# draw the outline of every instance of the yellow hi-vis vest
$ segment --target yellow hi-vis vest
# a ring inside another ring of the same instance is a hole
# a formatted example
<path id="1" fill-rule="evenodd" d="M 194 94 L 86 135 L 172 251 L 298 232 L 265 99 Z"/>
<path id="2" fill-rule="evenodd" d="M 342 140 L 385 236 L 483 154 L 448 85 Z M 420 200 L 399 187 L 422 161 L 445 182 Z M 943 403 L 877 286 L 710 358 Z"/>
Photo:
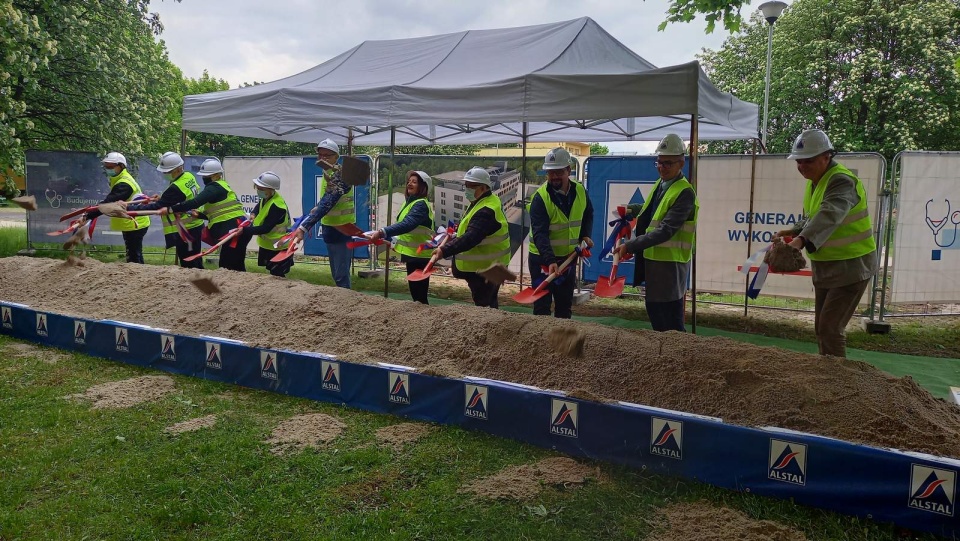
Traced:
<path id="1" fill-rule="evenodd" d="M 291 218 L 286 204 L 279 192 L 275 192 L 271 198 L 265 201 L 261 202 L 261 207 L 259 212 L 254 219 L 252 223 L 254 227 L 262 225 L 268 215 L 270 210 L 275 206 L 284 210 L 286 215 L 285 220 L 276 225 L 270 232 L 258 235 L 257 244 L 261 247 L 270 250 L 277 250 L 274 245 L 286 232 L 287 228 L 291 226 Z"/>
<path id="2" fill-rule="evenodd" d="M 827 170 L 816 186 L 808 179 L 804 197 L 804 212 L 808 218 L 812 218 L 819 210 L 826 190 L 832 177 L 839 173 L 849 176 L 855 181 L 859 202 L 849 211 L 839 227 L 831 235 L 815 252 L 807 253 L 812 261 L 830 261 L 854 259 L 870 253 L 876 250 L 876 246 L 864 188 L 860 179 L 846 167 L 839 164 Z"/>
<path id="3" fill-rule="evenodd" d="M 320 219 L 321 224 L 331 226 L 336 226 L 356 223 L 354 203 L 354 188 L 351 186 L 349 190 L 339 198 L 337 202 L 325 216 Z M 335 174 L 330 170 L 326 170 L 322 176 L 320 192 L 321 199 L 326 191 L 327 181 L 327 177 Z"/>
<path id="4" fill-rule="evenodd" d="M 643 250 L 644 259 L 656 261 L 685 263 L 691 261 L 695 242 L 696 223 L 699 211 L 699 201 L 695 198 L 693 218 L 684 222 L 683 226 L 669 239 L 665 242 Z M 645 232 L 649 233 L 657 229 L 669 210 L 683 191 L 687 189 L 693 190 L 692 186 L 685 177 L 681 177 L 672 183 L 660 201 Z M 661 177 L 656 183 L 651 193 L 656 193 L 663 181 Z M 653 197 L 650 197 L 644 204 L 641 213 L 646 209 Z"/>
<path id="5" fill-rule="evenodd" d="M 110 228 L 115 231 L 130 231 L 137 230 L 149 227 L 150 223 L 150 216 L 141 216 L 133 219 L 127 218 L 110 218 Z M 130 201 L 136 196 L 142 193 L 138 184 L 129 172 L 124 168 L 119 174 L 109 179 L 111 191 L 116 184 L 121 183 L 129 185 L 132 190 L 132 195 L 125 200 Z"/>
<path id="6" fill-rule="evenodd" d="M 196 179 L 192 173 L 184 172 L 179 177 L 171 182 L 185 197 L 185 201 L 189 201 L 195 198 L 200 193 L 201 189 Z M 164 235 L 177 233 L 177 229 L 174 216 L 170 214 L 162 217 Z M 186 229 L 192 229 L 203 225 L 203 219 L 190 217 L 188 214 L 183 214 L 181 221 Z"/>
<path id="7" fill-rule="evenodd" d="M 395 251 L 402 255 L 425 258 L 431 257 L 433 253 L 433 249 L 425 249 L 418 254 L 417 250 L 420 245 L 431 240 L 435 233 L 433 226 L 435 225 L 433 209 L 426 197 L 413 200 L 403 206 L 397 217 L 398 222 L 402 221 L 413 207 L 413 206 L 422 201 L 427 208 L 431 226 L 430 228 L 419 224 L 415 229 L 408 233 L 395 236 L 396 244 Z"/>
<path id="8" fill-rule="evenodd" d="M 585 190 L 581 184 L 571 180 L 571 189 L 575 190 L 576 195 L 569 216 L 565 216 L 561 210 L 552 202 L 549 193 L 548 183 L 544 183 L 536 192 L 543 201 L 550 219 L 549 232 L 550 245 L 555 256 L 559 258 L 568 256 L 575 248 L 579 242 L 579 236 L 583 218 L 587 205 L 587 198 Z M 529 253 L 539 255 L 540 252 L 533 241 L 533 233 L 531 228 L 529 248 Z"/>
<path id="9" fill-rule="evenodd" d="M 468 228 L 470 220 L 477 211 L 483 208 L 489 208 L 493 210 L 500 227 L 495 233 L 485 238 L 475 247 L 455 256 L 455 265 L 458 270 L 465 272 L 474 272 L 485 269 L 496 263 L 508 264 L 510 259 L 510 244 L 508 223 L 503 212 L 501 200 L 495 194 L 491 194 L 477 201 L 467 212 L 462 219 L 457 230 L 458 236 L 462 236 Z"/>
<path id="10" fill-rule="evenodd" d="M 217 202 L 203 204 L 202 211 L 207 217 L 208 221 L 208 227 L 212 226 L 218 223 L 245 217 L 246 215 L 241 204 L 236 195 L 227 183 L 222 178 L 214 182 L 226 190 L 227 194 L 225 198 Z"/>

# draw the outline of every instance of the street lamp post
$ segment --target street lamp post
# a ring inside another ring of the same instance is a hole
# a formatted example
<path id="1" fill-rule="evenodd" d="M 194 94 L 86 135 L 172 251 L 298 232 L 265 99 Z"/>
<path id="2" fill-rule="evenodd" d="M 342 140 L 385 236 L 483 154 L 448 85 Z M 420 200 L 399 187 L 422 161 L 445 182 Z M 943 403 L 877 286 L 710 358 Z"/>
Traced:
<path id="1" fill-rule="evenodd" d="M 776 0 L 763 3 L 759 7 L 763 15 L 769 26 L 768 31 L 765 84 L 764 103 L 761 138 L 765 152 L 767 147 L 767 131 L 768 109 L 772 56 L 772 46 L 773 26 L 787 6 L 785 2 Z"/>

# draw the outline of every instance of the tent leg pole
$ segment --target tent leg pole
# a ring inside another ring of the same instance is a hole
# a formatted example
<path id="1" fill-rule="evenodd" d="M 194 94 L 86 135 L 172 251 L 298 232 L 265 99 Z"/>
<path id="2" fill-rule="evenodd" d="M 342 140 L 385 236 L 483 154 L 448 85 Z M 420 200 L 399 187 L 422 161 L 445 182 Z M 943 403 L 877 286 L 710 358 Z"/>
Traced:
<path id="1" fill-rule="evenodd" d="M 182 155 L 180 156 L 186 155 L 186 130 L 181 130 L 180 147 L 180 151 L 178 152 Z"/>
<path id="2" fill-rule="evenodd" d="M 387 202 L 386 219 L 387 225 L 390 225 L 392 213 L 392 190 L 393 188 L 392 179 L 395 166 L 395 154 L 396 130 L 395 126 L 391 126 L 390 159 L 390 167 L 388 171 L 388 179 Z M 389 263 L 390 257 L 390 244 L 385 242 L 384 283 L 384 297 L 388 299 L 389 289 L 389 281 L 390 267 Z M 370 245 L 371 254 L 376 254 L 376 245 Z M 376 258 L 376 255 L 371 256 Z"/>
<path id="3" fill-rule="evenodd" d="M 526 182 L 527 160 L 528 123 L 523 121 L 522 128 L 522 149 L 521 172 L 521 187 L 520 200 L 525 201 Z M 523 291 L 524 263 L 523 240 L 524 239 L 523 230 L 524 217 L 526 212 L 525 202 L 521 210 L 521 215 L 520 226 L 521 236 L 519 248 L 520 254 L 520 269 L 518 281 L 518 290 Z"/>
<path id="4" fill-rule="evenodd" d="M 691 118 L 690 149 L 690 165 L 689 169 L 690 175 L 690 181 L 696 193 L 697 185 L 698 167 L 698 113 L 692 113 Z M 693 334 L 697 333 L 697 288 L 696 281 L 697 261 L 696 238 L 694 244 L 694 251 L 692 260 L 691 283 L 692 296 L 691 313 L 691 325 Z"/>

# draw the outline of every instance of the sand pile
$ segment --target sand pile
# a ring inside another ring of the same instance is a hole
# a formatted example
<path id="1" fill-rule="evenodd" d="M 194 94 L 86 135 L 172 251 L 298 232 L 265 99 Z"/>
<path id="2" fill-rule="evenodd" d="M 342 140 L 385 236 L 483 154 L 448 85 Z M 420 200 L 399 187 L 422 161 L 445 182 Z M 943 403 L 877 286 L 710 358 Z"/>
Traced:
<path id="1" fill-rule="evenodd" d="M 72 267 L 55 260 L 15 257 L 0 259 L 0 298 L 67 315 L 128 321 L 162 327 L 183 334 L 205 334 L 244 340 L 255 346 L 325 352 L 353 362 L 383 361 L 411 365 L 449 376 L 472 375 L 570 391 L 577 396 L 619 400 L 719 417 L 729 422 L 753 426 L 779 426 L 863 443 L 960 457 L 960 408 L 930 395 L 909 378 L 894 378 L 862 362 L 824 358 L 717 338 L 621 329 L 458 305 L 428 306 L 267 276 L 226 271 L 201 271 L 221 287 L 222 294 L 203 296 L 188 282 L 199 271 L 176 268 L 90 261 L 85 267 Z M 586 333 L 585 348 L 581 358 L 558 355 L 545 342 L 551 329 L 566 325 Z"/>

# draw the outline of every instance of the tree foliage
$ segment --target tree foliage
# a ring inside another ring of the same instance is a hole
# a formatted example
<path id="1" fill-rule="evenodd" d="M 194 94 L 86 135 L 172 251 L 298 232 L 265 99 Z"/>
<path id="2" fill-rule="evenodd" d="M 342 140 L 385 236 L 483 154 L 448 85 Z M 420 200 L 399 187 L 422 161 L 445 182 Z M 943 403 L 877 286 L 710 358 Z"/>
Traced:
<path id="1" fill-rule="evenodd" d="M 954 63 L 960 54 L 960 0 L 931 0 L 915 3 L 896 0 L 795 0 L 774 27 L 767 142 L 771 152 L 785 152 L 804 128 L 824 128 L 839 151 L 878 151 L 891 158 L 898 151 L 912 149 L 939 150 L 960 148 L 960 77 Z M 699 57 L 715 85 L 746 100 L 763 104 L 767 24 L 756 14 L 740 33 L 727 39 L 719 51 L 707 51 Z M 746 151 L 745 143 L 710 143 L 710 151 Z"/>
<path id="2" fill-rule="evenodd" d="M 600 156 L 609 154 L 609 148 L 606 146 L 599 143 L 591 143 L 590 148 L 590 156 Z"/>
<path id="3" fill-rule="evenodd" d="M 663 31 L 669 23 L 685 23 L 693 21 L 700 14 L 704 15 L 707 24 L 705 32 L 709 34 L 713 32 L 718 21 L 722 22 L 724 28 L 730 32 L 737 32 L 743 22 L 743 18 L 740 13 L 742 7 L 750 4 L 750 0 L 671 0 L 667 12 L 667 19 L 660 24 L 658 30 Z"/>

